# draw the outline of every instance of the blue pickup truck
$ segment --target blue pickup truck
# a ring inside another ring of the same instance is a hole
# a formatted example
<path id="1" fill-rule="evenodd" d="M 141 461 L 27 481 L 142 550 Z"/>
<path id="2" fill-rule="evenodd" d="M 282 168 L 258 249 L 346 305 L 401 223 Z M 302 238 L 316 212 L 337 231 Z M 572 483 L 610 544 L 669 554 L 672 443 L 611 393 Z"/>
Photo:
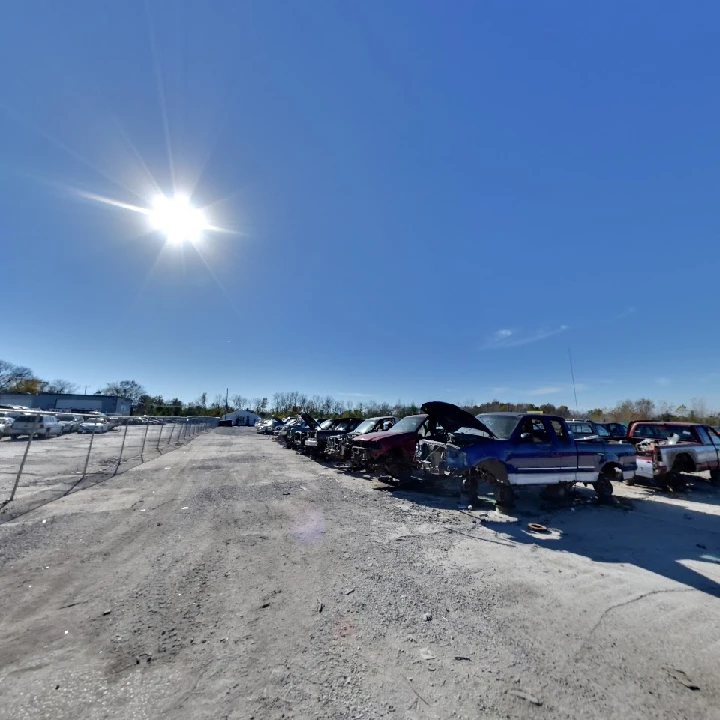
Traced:
<path id="1" fill-rule="evenodd" d="M 436 475 L 463 477 L 463 501 L 471 504 L 476 501 L 478 481 L 485 481 L 493 486 L 498 506 L 511 506 L 514 501 L 514 488 L 520 486 L 539 485 L 569 488 L 577 483 L 592 484 L 600 499 L 607 500 L 613 493 L 612 481 L 633 478 L 637 465 L 635 450 L 630 444 L 596 439 L 576 440 L 563 418 L 541 414 L 525 413 L 491 413 L 474 416 L 455 405 L 434 400 L 423 405 L 422 411 L 434 415 L 448 432 L 444 440 L 422 439 L 417 444 L 416 462 L 424 470 Z"/>

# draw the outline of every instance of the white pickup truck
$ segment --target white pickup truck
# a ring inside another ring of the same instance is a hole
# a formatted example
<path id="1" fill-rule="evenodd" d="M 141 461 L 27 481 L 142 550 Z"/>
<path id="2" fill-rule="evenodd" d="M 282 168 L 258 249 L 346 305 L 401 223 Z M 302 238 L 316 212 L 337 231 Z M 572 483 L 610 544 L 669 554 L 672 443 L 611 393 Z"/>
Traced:
<path id="1" fill-rule="evenodd" d="M 637 475 L 651 479 L 658 479 L 671 488 L 683 484 L 682 473 L 709 471 L 713 480 L 720 480 L 720 435 L 710 426 L 702 424 L 678 422 L 655 422 L 637 421 L 629 426 L 626 439 L 635 445 L 637 456 Z"/>

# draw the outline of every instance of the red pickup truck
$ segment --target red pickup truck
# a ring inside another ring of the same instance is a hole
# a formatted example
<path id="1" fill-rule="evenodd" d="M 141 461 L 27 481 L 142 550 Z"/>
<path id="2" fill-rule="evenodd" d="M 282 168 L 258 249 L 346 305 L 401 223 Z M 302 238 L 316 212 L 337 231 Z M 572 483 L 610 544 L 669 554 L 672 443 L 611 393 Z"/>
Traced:
<path id="1" fill-rule="evenodd" d="M 656 479 L 671 488 L 681 487 L 684 483 L 682 473 L 709 471 L 713 480 L 720 480 L 720 435 L 710 426 L 702 424 L 683 422 L 664 422 L 638 421 L 630 424 L 626 439 L 635 445 L 637 454 L 637 475 L 651 479 Z"/>

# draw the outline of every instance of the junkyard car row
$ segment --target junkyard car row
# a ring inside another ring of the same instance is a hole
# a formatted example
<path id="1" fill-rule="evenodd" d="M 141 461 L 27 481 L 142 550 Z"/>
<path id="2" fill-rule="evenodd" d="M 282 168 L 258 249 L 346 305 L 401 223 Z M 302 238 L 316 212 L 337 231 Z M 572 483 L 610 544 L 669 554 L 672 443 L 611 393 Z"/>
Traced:
<path id="1" fill-rule="evenodd" d="M 613 493 L 613 482 L 634 482 L 637 477 L 648 479 L 666 488 L 677 489 L 684 484 L 684 473 L 710 470 L 712 480 L 720 479 L 720 434 L 710 426 L 692 423 L 664 422 L 635 422 L 627 428 L 619 423 L 593 423 L 537 413 L 503 412 L 474 415 L 450 403 L 436 401 L 424 403 L 421 413 L 400 419 L 396 417 L 317 419 L 305 413 L 289 418 L 258 421 L 256 432 L 271 435 L 285 446 L 320 460 L 333 462 L 346 470 L 369 472 L 390 483 L 425 482 L 460 485 L 462 505 L 476 502 L 480 482 L 492 487 L 498 506 L 512 506 L 517 489 L 526 486 L 545 486 L 545 496 L 561 496 L 577 484 L 593 487 L 600 501 L 608 501 Z"/>

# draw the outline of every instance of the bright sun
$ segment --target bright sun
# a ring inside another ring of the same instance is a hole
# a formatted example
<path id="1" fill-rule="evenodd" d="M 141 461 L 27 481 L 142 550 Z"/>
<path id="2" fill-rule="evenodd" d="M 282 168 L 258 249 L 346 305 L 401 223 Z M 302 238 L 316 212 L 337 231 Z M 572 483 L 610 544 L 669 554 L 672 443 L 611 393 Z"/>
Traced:
<path id="1" fill-rule="evenodd" d="M 204 210 L 193 207 L 187 196 L 178 194 L 170 198 L 163 195 L 157 196 L 153 201 L 149 216 L 152 227 L 163 234 L 168 242 L 172 244 L 180 244 L 184 242 L 196 243 L 201 239 L 204 231 L 210 228 Z"/>

